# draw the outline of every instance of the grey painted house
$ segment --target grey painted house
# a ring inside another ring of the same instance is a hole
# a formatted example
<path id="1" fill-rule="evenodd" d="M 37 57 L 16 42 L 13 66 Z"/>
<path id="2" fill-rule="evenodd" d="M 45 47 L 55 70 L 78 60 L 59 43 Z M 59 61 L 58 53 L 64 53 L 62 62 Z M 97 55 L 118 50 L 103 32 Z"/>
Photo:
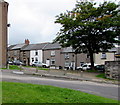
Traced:
<path id="1" fill-rule="evenodd" d="M 62 68 L 60 67 L 65 68 L 70 68 L 70 67 L 74 69 L 79 66 L 83 63 L 87 63 L 89 62 L 89 58 L 88 58 L 87 54 L 82 54 L 84 53 L 79 54 L 75 54 L 74 50 L 70 47 L 64 48 L 61 47 L 60 44 L 57 43 L 53 44 L 49 43 L 43 50 L 43 62 L 48 64 L 53 67 L 58 68 Z"/>
<path id="2" fill-rule="evenodd" d="M 43 51 L 43 62 L 51 66 L 52 67 L 57 67 L 61 66 L 61 53 L 60 55 L 61 51 L 61 47 L 58 43 L 52 44 L 53 43 L 49 43 L 42 49 Z"/>
<path id="3" fill-rule="evenodd" d="M 85 63 L 89 63 L 90 62 L 89 57 L 87 54 L 83 53 L 78 53 L 76 54 L 74 50 L 73 51 L 72 47 L 68 47 L 66 48 L 62 48 L 61 55 L 61 66 L 65 68 L 69 68 L 69 67 L 73 69 L 74 71 L 76 67 L 81 66 L 81 64 Z"/>

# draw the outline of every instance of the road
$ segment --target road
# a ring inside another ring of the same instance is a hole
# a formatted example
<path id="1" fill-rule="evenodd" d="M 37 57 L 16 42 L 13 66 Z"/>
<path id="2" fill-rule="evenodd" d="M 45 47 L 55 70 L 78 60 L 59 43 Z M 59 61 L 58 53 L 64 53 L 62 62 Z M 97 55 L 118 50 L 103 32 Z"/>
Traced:
<path id="1" fill-rule="evenodd" d="M 93 94 L 100 96 L 103 96 L 104 97 L 118 100 L 118 85 L 111 84 L 99 83 L 92 82 L 88 81 L 82 81 L 72 80 L 51 78 L 42 77 L 33 75 L 18 74 L 14 74 L 10 72 L 4 72 L 6 71 L 2 72 L 2 81 L 18 82 L 27 83 L 37 84 L 46 85 L 50 85 L 58 87 L 67 88 L 76 90 L 88 93 Z"/>

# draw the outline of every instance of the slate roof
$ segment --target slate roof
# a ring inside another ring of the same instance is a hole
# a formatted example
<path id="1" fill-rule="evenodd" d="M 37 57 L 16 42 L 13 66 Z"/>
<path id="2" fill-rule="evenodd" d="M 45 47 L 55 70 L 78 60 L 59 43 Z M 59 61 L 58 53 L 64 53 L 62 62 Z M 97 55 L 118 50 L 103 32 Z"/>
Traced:
<path id="1" fill-rule="evenodd" d="M 74 51 L 72 47 L 67 47 L 62 49 L 62 53 L 69 53 L 67 52 L 71 53 L 69 52 L 75 52 L 75 49 Z"/>
<path id="2" fill-rule="evenodd" d="M 114 48 L 108 49 L 108 52 L 117 52 L 117 48 L 115 46 Z"/>
<path id="3" fill-rule="evenodd" d="M 12 50 L 13 47 L 17 45 L 10 45 L 8 48 L 8 50 Z"/>
<path id="4" fill-rule="evenodd" d="M 32 50 L 41 50 L 49 43 L 40 43 L 38 44 L 30 44 L 26 47 L 21 50 L 25 50 L 23 51 L 27 50 L 25 51 Z"/>
<path id="5" fill-rule="evenodd" d="M 11 47 L 12 50 L 21 49 L 25 46 L 27 45 L 25 44 L 16 44 L 12 49 Z"/>
<path id="6" fill-rule="evenodd" d="M 42 49 L 46 50 L 55 49 L 60 49 L 61 48 L 60 44 L 56 43 L 49 43 Z"/>

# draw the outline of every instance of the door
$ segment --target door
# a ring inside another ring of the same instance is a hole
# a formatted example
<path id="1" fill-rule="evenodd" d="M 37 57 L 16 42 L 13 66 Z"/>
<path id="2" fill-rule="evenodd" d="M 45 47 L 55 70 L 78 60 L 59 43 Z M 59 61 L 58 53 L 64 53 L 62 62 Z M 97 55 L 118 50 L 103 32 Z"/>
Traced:
<path id="1" fill-rule="evenodd" d="M 48 59 L 47 58 L 46 63 L 49 67 L 50 65 L 50 60 Z"/>

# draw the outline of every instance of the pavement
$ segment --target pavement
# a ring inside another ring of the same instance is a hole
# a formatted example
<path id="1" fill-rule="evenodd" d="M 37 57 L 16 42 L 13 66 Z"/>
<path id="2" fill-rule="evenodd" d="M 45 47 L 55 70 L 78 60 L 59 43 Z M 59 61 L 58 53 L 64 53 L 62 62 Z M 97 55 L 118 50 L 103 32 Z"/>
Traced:
<path id="1" fill-rule="evenodd" d="M 43 77 L 55 78 L 68 79 L 73 80 L 88 81 L 101 83 L 116 84 L 116 85 L 120 84 L 118 81 L 114 80 L 105 79 L 96 77 L 96 75 L 100 74 L 101 73 L 96 73 L 86 72 L 78 71 L 62 70 L 50 70 L 52 69 L 46 70 L 37 70 L 36 68 L 32 68 L 22 67 L 22 70 L 6 70 L 6 71 L 18 74 L 24 74 L 31 75 L 35 75 Z"/>

